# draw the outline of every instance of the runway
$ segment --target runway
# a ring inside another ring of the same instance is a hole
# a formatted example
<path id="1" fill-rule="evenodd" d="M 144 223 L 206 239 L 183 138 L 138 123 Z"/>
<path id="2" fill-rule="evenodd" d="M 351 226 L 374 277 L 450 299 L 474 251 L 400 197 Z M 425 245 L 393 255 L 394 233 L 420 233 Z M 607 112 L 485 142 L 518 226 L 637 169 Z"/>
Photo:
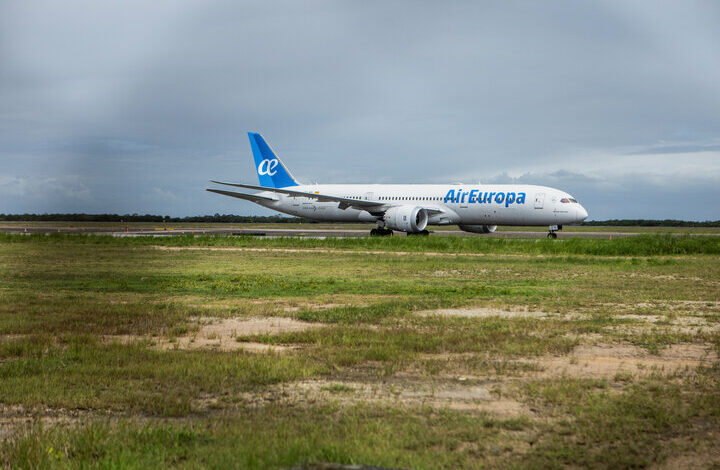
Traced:
<path id="1" fill-rule="evenodd" d="M 140 227 L 102 227 L 24 226 L 12 225 L 14 226 L 0 226 L 0 232 L 11 233 L 46 233 L 111 235 L 115 237 L 127 237 L 150 236 L 158 237 L 192 235 L 252 236 L 267 237 L 305 237 L 309 238 L 352 237 L 368 237 L 370 228 L 364 230 L 354 229 L 333 229 L 261 228 L 218 228 L 196 227 L 172 228 L 160 227 L 156 228 Z M 521 238 L 532 239 L 545 238 L 548 233 L 544 231 L 525 231 L 521 230 L 503 231 L 487 234 L 470 233 L 457 230 L 447 230 L 438 229 L 430 231 L 430 236 L 451 236 L 497 238 Z M 627 232 L 599 231 L 595 232 L 557 231 L 558 238 L 617 238 L 646 234 L 649 232 Z M 716 236 L 720 234 L 705 234 L 690 234 L 696 236 Z M 402 232 L 395 232 L 394 236 L 408 236 Z M 672 233 L 677 236 L 684 233 Z"/>

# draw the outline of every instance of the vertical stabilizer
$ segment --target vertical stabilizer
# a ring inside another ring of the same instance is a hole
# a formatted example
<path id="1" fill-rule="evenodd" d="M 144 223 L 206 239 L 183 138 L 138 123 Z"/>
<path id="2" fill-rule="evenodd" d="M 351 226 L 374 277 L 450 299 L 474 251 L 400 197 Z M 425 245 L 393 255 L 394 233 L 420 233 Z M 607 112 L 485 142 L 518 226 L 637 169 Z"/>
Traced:
<path id="1" fill-rule="evenodd" d="M 260 185 L 266 187 L 281 188 L 293 186 L 299 185 L 284 164 L 275 154 L 260 134 L 256 133 L 248 132 L 249 138 Z"/>

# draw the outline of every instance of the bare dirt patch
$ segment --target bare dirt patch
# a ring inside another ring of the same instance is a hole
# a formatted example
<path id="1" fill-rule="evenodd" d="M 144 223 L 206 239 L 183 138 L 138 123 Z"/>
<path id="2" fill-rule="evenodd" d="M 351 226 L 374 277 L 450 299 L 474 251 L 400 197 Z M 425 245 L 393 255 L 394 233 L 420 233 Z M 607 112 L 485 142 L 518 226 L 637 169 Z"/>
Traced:
<path id="1" fill-rule="evenodd" d="M 17 436 L 20 430 L 39 424 L 46 428 L 57 426 L 77 425 L 87 423 L 90 419 L 95 419 L 107 414 L 93 411 L 70 409 L 56 409 L 40 407 L 38 408 L 27 408 L 22 405 L 0 405 L 0 441 Z"/>
<path id="2" fill-rule="evenodd" d="M 682 301 L 678 302 L 668 302 L 653 304 L 648 303 L 626 304 L 605 304 L 613 310 L 612 318 L 632 321 L 626 324 L 612 325 L 605 328 L 609 331 L 615 331 L 635 335 L 644 333 L 651 329 L 664 328 L 673 333 L 683 333 L 694 334 L 709 333 L 720 331 L 720 324 L 717 320 L 720 311 L 716 302 L 694 301 Z"/>
<path id="3" fill-rule="evenodd" d="M 699 301 L 683 300 L 681 301 L 640 302 L 634 303 L 603 303 L 596 305 L 611 311 L 617 311 L 636 310 L 649 311 L 648 314 L 652 314 L 656 311 L 666 310 L 673 311 L 683 311 L 692 313 L 695 315 L 700 315 L 716 313 L 720 311 L 720 302 L 716 301 Z"/>
<path id="4" fill-rule="evenodd" d="M 685 316 L 675 315 L 667 316 L 648 314 L 649 315 L 631 314 L 613 315 L 613 319 L 620 319 L 631 320 L 642 323 L 662 323 L 671 326 L 701 327 L 711 329 L 717 328 L 718 324 L 709 323 L 704 316 Z"/>
<path id="5" fill-rule="evenodd" d="M 204 317 L 198 320 L 199 329 L 195 332 L 186 336 L 172 337 L 151 337 L 135 335 L 105 336 L 105 341 L 117 341 L 123 343 L 141 340 L 149 340 L 156 348 L 164 350 L 216 349 L 223 351 L 245 350 L 251 352 L 281 352 L 295 349 L 295 346 L 273 345 L 249 341 L 238 341 L 238 337 L 243 338 L 266 334 L 277 334 L 287 332 L 303 331 L 324 326 L 323 324 L 303 322 L 285 317 L 269 317 L 220 319 Z"/>
<path id="6" fill-rule="evenodd" d="M 260 393 L 248 393 L 243 396 L 244 405 L 263 406 L 268 403 L 279 401 L 295 405 L 308 405 L 335 401 L 344 405 L 360 403 L 369 403 L 396 406 L 426 406 L 471 412 L 486 412 L 505 417 L 514 417 L 531 414 L 529 408 L 522 403 L 505 398 L 499 398 L 483 385 L 476 383 L 438 383 L 419 380 L 413 381 L 362 382 L 338 380 L 309 380 L 282 384 Z"/>
<path id="7" fill-rule="evenodd" d="M 620 319 L 651 323 L 655 323 L 662 320 L 663 317 L 656 315 L 650 315 L 628 314 L 622 314 L 620 315 L 613 315 L 613 319 Z"/>
<path id="8" fill-rule="evenodd" d="M 341 304 L 335 303 L 317 303 L 303 302 L 301 303 L 297 303 L 294 305 L 290 305 L 283 307 L 283 311 L 293 313 L 302 310 L 321 310 L 343 306 Z"/>
<path id="9" fill-rule="evenodd" d="M 378 294 L 334 294 L 330 295 L 322 295 L 309 299 L 300 297 L 294 298 L 256 298 L 252 299 L 235 297 L 218 299 L 213 297 L 187 296 L 175 296 L 156 301 L 165 303 L 169 301 L 181 303 L 192 307 L 195 311 L 206 312 L 208 317 L 233 317 L 250 316 L 254 317 L 261 316 L 281 316 L 285 313 L 291 314 L 303 310 L 321 310 L 346 306 L 366 307 L 375 302 L 381 302 L 396 299 L 398 296 Z"/>
<path id="10" fill-rule="evenodd" d="M 630 345 L 599 344 L 599 345 L 583 345 L 576 348 L 571 355 L 559 357 L 555 356 L 546 356 L 530 361 L 537 363 L 542 371 L 536 373 L 542 377 L 570 376 L 584 378 L 614 378 L 619 374 L 634 377 L 646 376 L 652 373 L 662 373 L 667 374 L 694 369 L 702 365 L 709 365 L 713 362 L 719 360 L 717 354 L 712 350 L 711 345 L 701 344 L 680 344 L 674 345 L 662 351 L 660 355 L 652 355 L 640 348 Z"/>
<path id="11" fill-rule="evenodd" d="M 217 335 L 223 337 L 250 336 L 264 334 L 275 334 L 289 332 L 301 331 L 322 326 L 321 324 L 304 322 L 290 318 L 282 317 L 235 318 L 218 320 L 206 317 L 199 320 L 201 326 L 198 336 L 203 334 L 207 336 Z"/>
<path id="12" fill-rule="evenodd" d="M 709 323 L 701 319 L 697 319 L 690 317 L 677 317 L 671 321 L 661 320 L 640 322 L 632 324 L 606 326 L 606 330 L 612 331 L 634 336 L 641 335 L 650 332 L 665 332 L 679 334 L 697 334 L 712 333 L 720 330 L 720 323 Z"/>
<path id="13" fill-rule="evenodd" d="M 476 317 L 480 318 L 493 317 L 497 316 L 507 318 L 523 317 L 542 318 L 547 318 L 549 314 L 541 311 L 521 310 L 505 310 L 493 308 L 479 307 L 477 308 L 440 309 L 420 311 L 416 314 L 423 316 L 433 316 L 431 315 L 458 317 Z"/>

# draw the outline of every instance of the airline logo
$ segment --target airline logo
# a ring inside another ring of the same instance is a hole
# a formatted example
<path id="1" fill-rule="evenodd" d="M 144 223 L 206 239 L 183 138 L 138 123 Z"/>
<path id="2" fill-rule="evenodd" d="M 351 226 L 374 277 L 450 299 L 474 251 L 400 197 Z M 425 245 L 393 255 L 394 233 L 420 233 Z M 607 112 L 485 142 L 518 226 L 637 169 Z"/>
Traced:
<path id="1" fill-rule="evenodd" d="M 273 159 L 265 159 L 261 161 L 257 168 L 258 175 L 265 175 L 272 176 L 277 173 L 276 167 L 280 164 L 277 158 Z"/>
<path id="2" fill-rule="evenodd" d="M 525 204 L 526 197 L 526 193 L 522 192 L 517 193 L 513 192 L 481 192 L 476 189 L 469 191 L 450 189 L 444 198 L 444 203 L 491 203 L 504 204 L 506 208 L 511 204 Z"/>

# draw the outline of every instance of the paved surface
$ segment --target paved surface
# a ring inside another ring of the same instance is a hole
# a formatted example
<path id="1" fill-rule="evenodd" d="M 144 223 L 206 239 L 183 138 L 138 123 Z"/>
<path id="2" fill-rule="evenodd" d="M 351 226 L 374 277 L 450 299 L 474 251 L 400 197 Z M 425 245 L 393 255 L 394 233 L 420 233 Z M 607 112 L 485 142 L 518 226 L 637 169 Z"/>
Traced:
<path id="1" fill-rule="evenodd" d="M 365 230 L 323 229 L 297 229 L 285 228 L 269 229 L 185 228 L 181 229 L 145 228 L 138 228 L 128 227 L 124 229 L 113 227 L 34 227 L 0 226 L 0 232 L 17 233 L 76 233 L 112 235 L 118 237 L 151 236 L 200 235 L 206 234 L 225 235 L 241 235 L 279 237 L 284 236 L 297 236 L 318 238 L 337 237 L 362 237 L 369 236 L 370 226 Z M 476 234 L 459 231 L 443 230 L 431 230 L 431 236 L 467 236 L 497 238 L 545 238 L 548 232 L 522 231 L 506 231 L 487 234 Z M 640 235 L 640 233 L 620 232 L 572 232 L 558 231 L 558 238 L 614 238 Z M 402 232 L 395 232 L 395 236 L 407 236 Z"/>

